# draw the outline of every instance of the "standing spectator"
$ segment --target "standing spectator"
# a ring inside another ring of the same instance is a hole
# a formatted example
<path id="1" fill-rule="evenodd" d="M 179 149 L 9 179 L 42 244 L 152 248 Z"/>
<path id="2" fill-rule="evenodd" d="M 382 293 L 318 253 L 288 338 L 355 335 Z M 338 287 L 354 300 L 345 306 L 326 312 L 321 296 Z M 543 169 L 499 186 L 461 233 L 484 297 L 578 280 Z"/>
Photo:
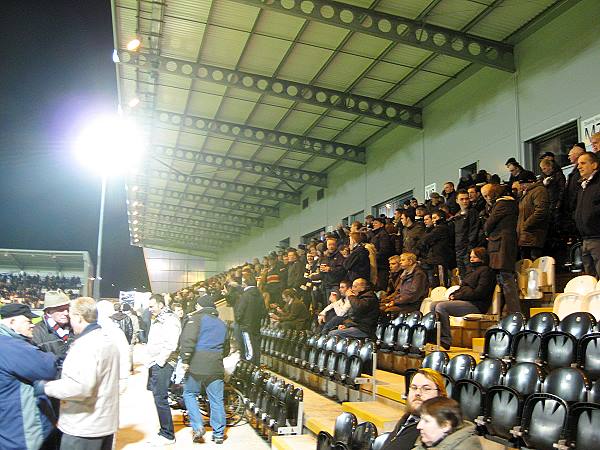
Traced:
<path id="1" fill-rule="evenodd" d="M 132 321 L 133 335 L 132 340 L 130 344 L 130 353 L 129 370 L 132 375 L 134 371 L 133 364 L 133 351 L 135 346 L 139 341 L 139 331 L 140 333 L 139 319 L 131 307 L 131 305 L 125 302 L 122 307 L 123 313 L 127 315 Z"/>
<path id="2" fill-rule="evenodd" d="M 370 279 L 371 269 L 369 255 L 369 251 L 365 248 L 364 243 L 365 238 L 363 233 L 359 232 L 350 232 L 350 253 L 343 263 L 343 267 L 347 272 L 348 278 L 351 282 L 359 278 Z"/>
<path id="3" fill-rule="evenodd" d="M 580 234 L 583 239 L 582 250 L 582 257 L 586 274 L 599 277 L 600 275 L 600 179 L 597 173 L 599 166 L 599 160 L 596 153 L 586 152 L 578 158 L 578 169 L 582 180 L 581 189 L 577 197 L 577 204 L 575 214 L 575 221 Z"/>
<path id="4" fill-rule="evenodd" d="M 485 211 L 486 203 L 481 195 L 480 190 L 477 186 L 470 186 L 467 190 L 470 202 L 472 207 L 476 209 L 478 213 L 481 213 L 484 209 Z"/>
<path id="5" fill-rule="evenodd" d="M 434 225 L 430 232 L 425 235 L 421 242 L 421 254 L 424 255 L 422 262 L 422 266 L 427 273 L 429 278 L 429 287 L 445 286 L 448 279 L 448 271 L 454 267 L 454 248 L 453 237 L 446 222 L 446 214 L 442 211 L 433 212 L 431 216 Z"/>
<path id="6" fill-rule="evenodd" d="M 385 220 L 379 217 L 373 218 L 372 226 L 373 230 L 372 233 L 371 242 L 375 247 L 376 251 L 377 279 L 376 290 L 385 290 L 389 275 L 389 269 L 388 258 L 394 254 L 394 250 L 390 236 L 385 229 Z"/>
<path id="7" fill-rule="evenodd" d="M 50 381 L 45 384 L 44 390 L 47 395 L 61 400 L 61 408 L 58 426 L 63 433 L 60 450 L 112 450 L 114 434 L 119 427 L 119 352 L 112 340 L 97 323 L 97 314 L 96 303 L 92 298 L 82 297 L 71 302 L 69 313 L 73 332 L 78 336 L 72 345 L 65 360 L 60 380 Z"/>
<path id="8" fill-rule="evenodd" d="M 574 216 L 577 203 L 577 194 L 581 188 L 579 171 L 577 165 L 578 158 L 586 152 L 584 143 L 576 143 L 569 151 L 568 156 L 570 163 L 574 165 L 573 169 L 568 175 L 562 201 L 562 228 L 566 233 L 567 235 L 572 236 L 577 234 L 574 220 Z"/>
<path id="9" fill-rule="evenodd" d="M 347 291 L 347 297 L 351 305 L 349 317 L 343 324 L 339 325 L 337 330 L 333 330 L 328 334 L 341 337 L 360 338 L 369 338 L 374 337 L 379 315 L 379 301 L 366 279 L 358 278 L 352 283 L 352 289 Z"/>
<path id="10" fill-rule="evenodd" d="M 403 253 L 412 253 L 418 256 L 421 242 L 425 235 L 425 224 L 421 221 L 415 221 L 415 213 L 410 210 L 402 211 L 401 218 L 401 222 L 403 226 Z"/>
<path id="11" fill-rule="evenodd" d="M 323 255 L 319 261 L 319 273 L 311 278 L 317 279 L 322 281 L 322 285 L 324 292 L 325 298 L 329 299 L 329 297 L 332 291 L 336 290 L 340 282 L 346 277 L 346 271 L 343 266 L 344 262 L 344 258 L 338 250 L 338 243 L 336 239 L 332 237 L 326 239 L 327 248 Z"/>
<path id="12" fill-rule="evenodd" d="M 449 209 L 452 215 L 456 214 L 459 210 L 459 206 L 457 203 L 457 193 L 455 189 L 454 183 L 448 180 L 444 185 L 442 194 L 444 198 L 445 202 Z"/>
<path id="13" fill-rule="evenodd" d="M 182 332 L 180 352 L 184 369 L 188 374 L 184 386 L 183 398 L 188 412 L 193 432 L 193 443 L 202 443 L 205 432 L 204 423 L 199 408 L 197 398 L 203 386 L 207 394 L 210 410 L 210 423 L 212 430 L 212 440 L 217 444 L 223 444 L 226 421 L 223 393 L 224 389 L 224 373 L 223 358 L 229 354 L 229 343 L 227 339 L 227 328 L 224 322 L 218 318 L 218 314 L 211 296 L 205 296 L 197 299 L 198 310 L 190 315 Z"/>
<path id="14" fill-rule="evenodd" d="M 158 435 L 150 442 L 155 446 L 169 445 L 175 443 L 174 427 L 168 400 L 168 390 L 174 367 L 170 360 L 172 353 L 177 350 L 181 327 L 180 321 L 166 305 L 162 295 L 157 294 L 150 296 L 149 306 L 153 319 L 150 327 L 146 349 L 147 353 L 147 366 L 149 370 L 147 389 L 152 391 L 159 420 L 160 428 Z"/>
<path id="15" fill-rule="evenodd" d="M 450 316 L 461 317 L 470 314 L 485 314 L 490 306 L 494 289 L 496 284 L 495 274 L 488 264 L 487 251 L 482 247 L 478 247 L 471 250 L 470 255 L 470 269 L 463 278 L 459 289 L 449 296 L 449 301 L 442 301 L 433 303 L 431 310 L 437 313 L 441 327 L 441 346 L 448 351 L 451 345 L 451 339 Z"/>
<path id="16" fill-rule="evenodd" d="M 440 373 L 432 369 L 424 368 L 419 368 L 412 377 L 407 395 L 406 413 L 401 417 L 380 450 L 408 450 L 412 449 L 419 435 L 419 431 L 417 426 L 421 418 L 421 408 L 423 403 L 429 399 L 439 397 L 447 398 L 447 394 L 443 377 Z"/>
<path id="17" fill-rule="evenodd" d="M 592 145 L 592 149 L 593 153 L 597 153 L 600 152 L 600 132 L 596 132 L 590 137 L 590 141 Z"/>
<path id="18" fill-rule="evenodd" d="M 534 260 L 542 256 L 548 230 L 549 220 L 549 209 L 548 194 L 542 182 L 536 182 L 536 176 L 530 173 L 523 172 L 519 179 L 519 188 L 520 193 L 519 206 L 519 213 L 517 226 L 518 242 L 521 258 Z"/>
<path id="19" fill-rule="evenodd" d="M 503 196 L 504 189 L 501 185 L 493 184 L 487 184 L 482 189 L 482 194 L 491 209 L 489 216 L 484 225 L 484 231 L 488 241 L 487 249 L 490 262 L 489 267 L 495 271 L 498 283 L 501 286 L 507 313 L 521 312 L 519 297 L 515 273 L 515 266 L 517 258 L 517 240 L 516 227 L 518 219 L 518 205 L 514 198 L 509 196 Z"/>
<path id="20" fill-rule="evenodd" d="M 477 242 L 478 226 L 478 213 L 476 209 L 472 207 L 468 192 L 464 190 L 459 190 L 457 196 L 457 200 L 460 210 L 451 220 L 454 230 L 454 247 L 456 258 L 456 263 L 461 277 L 465 276 L 469 258 L 469 250 L 475 247 Z"/>
<path id="21" fill-rule="evenodd" d="M 48 398 L 44 395 L 34 393 L 34 384 L 43 380 L 54 379 L 57 373 L 56 356 L 50 352 L 45 352 L 30 343 L 33 327 L 31 320 L 37 317 L 28 306 L 16 303 L 11 303 L 0 307 L 0 391 L 1 395 L 0 418 L 0 448 L 8 450 L 38 450 L 53 429 L 54 414 Z"/>
<path id="22" fill-rule="evenodd" d="M 239 348 L 244 350 L 242 357 L 247 360 L 252 362 L 256 365 L 260 365 L 260 330 L 261 322 L 267 313 L 263 298 L 258 289 L 254 278 L 250 269 L 245 267 L 242 272 L 243 291 L 234 309 L 235 322 L 238 329 L 238 336 Z"/>
<path id="23" fill-rule="evenodd" d="M 382 307 L 384 313 L 389 313 L 395 315 L 408 312 L 418 311 L 421 305 L 422 300 L 427 296 L 429 285 L 427 275 L 417 264 L 417 260 L 416 255 L 409 253 L 404 253 L 399 257 L 398 264 L 398 268 L 402 270 L 394 286 L 394 291 L 385 297 Z M 396 260 L 393 264 L 394 271 L 396 268 Z"/>
<path id="24" fill-rule="evenodd" d="M 111 318 L 123 332 L 126 338 L 129 345 L 132 343 L 134 332 L 132 319 L 121 311 L 122 307 L 121 302 L 115 302 L 113 306 L 115 313 L 111 317 Z"/>
<path id="25" fill-rule="evenodd" d="M 427 200 L 425 204 L 427 212 L 431 213 L 434 211 L 439 210 L 439 209 L 444 202 L 443 197 L 439 194 L 436 192 L 432 192 L 431 194 L 430 192 L 429 200 Z M 420 214 L 419 213 L 419 208 L 417 208 L 416 213 L 417 216 L 424 216 Z"/>
<path id="26" fill-rule="evenodd" d="M 52 353 L 58 357 L 59 370 L 66 355 L 73 338 L 69 318 L 69 307 L 70 299 L 61 289 L 53 291 L 47 291 L 44 296 L 44 315 L 41 321 L 34 326 L 32 334 L 32 342 L 44 351 Z"/>
<path id="27" fill-rule="evenodd" d="M 287 288 L 295 289 L 299 292 L 301 286 L 304 282 L 304 264 L 299 259 L 296 249 L 290 248 L 287 253 L 288 258 L 287 275 Z"/>

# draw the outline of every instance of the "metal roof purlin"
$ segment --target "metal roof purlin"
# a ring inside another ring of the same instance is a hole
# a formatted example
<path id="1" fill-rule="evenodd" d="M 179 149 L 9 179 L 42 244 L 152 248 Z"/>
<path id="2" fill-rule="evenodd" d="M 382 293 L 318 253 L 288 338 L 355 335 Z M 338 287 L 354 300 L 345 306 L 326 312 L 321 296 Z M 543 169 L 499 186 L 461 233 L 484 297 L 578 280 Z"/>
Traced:
<path id="1" fill-rule="evenodd" d="M 215 260 L 218 255 L 213 251 L 207 251 L 200 247 L 195 247 L 182 243 L 181 245 L 177 244 L 173 245 L 173 241 L 164 241 L 160 239 L 153 240 L 145 240 L 143 246 L 147 248 L 157 249 L 158 250 L 171 251 L 179 253 L 187 254 L 204 257 L 209 260 Z M 134 244 L 138 246 L 140 244 Z"/>
<path id="2" fill-rule="evenodd" d="M 250 234 L 247 229 L 241 229 L 237 232 L 231 231 L 226 231 L 222 230 L 218 232 L 218 224 L 210 222 L 206 222 L 206 225 L 212 225 L 210 226 L 198 226 L 189 224 L 183 225 L 178 225 L 179 218 L 171 216 L 161 216 L 155 215 L 146 219 L 144 223 L 145 226 L 152 226 L 154 229 L 169 232 L 175 232 L 183 234 L 189 234 L 190 236 L 205 237 L 226 242 L 233 240 L 237 240 L 242 234 L 246 235 Z"/>
<path id="3" fill-rule="evenodd" d="M 177 160 L 197 163 L 209 166 L 227 169 L 234 169 L 239 171 L 278 179 L 293 182 L 312 185 L 322 187 L 327 187 L 327 174 L 263 163 L 247 159 L 225 156 L 221 154 L 217 154 L 190 150 L 179 148 L 175 149 L 159 145 L 154 146 L 154 157 L 164 156 Z"/>
<path id="4" fill-rule="evenodd" d="M 332 159 L 348 161 L 365 164 L 365 147 L 329 141 L 311 137 L 229 122 L 197 116 L 177 114 L 165 111 L 156 111 L 159 122 L 174 124 L 174 122 L 182 122 L 186 127 L 216 135 L 230 137 L 235 140 L 249 142 L 283 149 Z"/>
<path id="5" fill-rule="evenodd" d="M 119 50 L 119 63 L 141 67 L 150 70 L 177 75 L 193 79 L 206 81 L 226 86 L 230 86 L 249 91 L 268 94 L 272 96 L 314 105 L 338 111 L 395 123 L 416 128 L 422 128 L 422 113 L 420 108 L 335 90 L 252 73 L 170 58 L 166 57 Z"/>
<path id="6" fill-rule="evenodd" d="M 319 22 L 409 45 L 434 52 L 447 55 L 509 72 L 515 72 L 514 53 L 512 45 L 479 37 L 462 32 L 393 15 L 333 1 L 321 0 L 308 0 L 302 1 L 288 0 L 283 4 L 282 0 L 274 0 L 267 2 L 260 0 L 230 0 L 235 2 Z"/>
<path id="7" fill-rule="evenodd" d="M 180 233 L 153 229 L 141 233 L 143 237 L 148 236 L 152 236 L 157 237 L 168 240 L 171 239 L 177 241 L 185 242 L 189 241 L 203 244 L 208 247 L 211 247 L 215 249 L 220 249 L 224 243 L 233 242 L 233 236 L 230 241 L 225 241 L 220 239 L 212 238 L 204 238 L 200 236 L 183 233 Z"/>
<path id="8" fill-rule="evenodd" d="M 148 187 L 146 192 L 137 191 L 136 197 L 145 194 L 157 195 L 174 199 L 175 200 L 183 200 L 196 203 L 199 205 L 204 205 L 209 208 L 220 208 L 232 210 L 237 210 L 241 212 L 257 214 L 262 216 L 279 217 L 279 208 L 276 206 L 270 206 L 261 204 L 257 204 L 249 202 L 239 201 L 199 194 L 168 189 L 163 189 L 152 187 Z"/>
<path id="9" fill-rule="evenodd" d="M 232 224 L 218 223 L 205 221 L 165 214 L 161 212 L 162 213 L 147 213 L 144 218 L 151 221 L 166 222 L 178 226 L 182 226 L 191 227 L 203 230 L 207 230 L 212 232 L 238 234 L 249 234 L 249 227 L 239 224 L 238 225 Z"/>
<path id="10" fill-rule="evenodd" d="M 300 193 L 291 191 L 287 191 L 222 180 L 171 171 L 163 171 L 154 169 L 150 171 L 149 176 L 156 177 L 165 180 L 169 180 L 183 183 L 187 183 L 201 187 L 251 196 L 259 198 L 263 198 L 280 202 L 285 202 L 293 204 L 300 204 Z"/>

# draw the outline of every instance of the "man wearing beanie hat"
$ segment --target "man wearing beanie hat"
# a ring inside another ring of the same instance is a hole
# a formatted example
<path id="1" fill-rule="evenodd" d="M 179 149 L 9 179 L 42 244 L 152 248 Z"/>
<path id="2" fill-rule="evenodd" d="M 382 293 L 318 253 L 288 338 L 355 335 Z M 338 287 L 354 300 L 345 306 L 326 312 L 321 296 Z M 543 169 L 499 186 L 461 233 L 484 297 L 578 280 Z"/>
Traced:
<path id="1" fill-rule="evenodd" d="M 180 354 L 184 369 L 187 373 L 183 395 L 193 432 L 193 442 L 198 443 L 204 442 L 203 436 L 205 432 L 204 423 L 198 406 L 197 397 L 204 386 L 208 398 L 210 409 L 210 423 L 212 430 L 212 440 L 218 444 L 223 444 L 226 421 L 223 398 L 224 380 L 224 372 L 223 359 L 229 352 L 229 344 L 226 324 L 218 318 L 218 313 L 215 307 L 213 297 L 209 295 L 204 295 L 196 298 L 197 311 L 190 314 L 181 334 L 180 343 Z"/>
<path id="2" fill-rule="evenodd" d="M 44 313 L 43 320 L 37 323 L 33 330 L 32 342 L 43 350 L 55 354 L 58 358 L 61 367 L 73 338 L 69 318 L 69 307 L 70 299 L 61 289 L 46 292 L 44 298 Z"/>

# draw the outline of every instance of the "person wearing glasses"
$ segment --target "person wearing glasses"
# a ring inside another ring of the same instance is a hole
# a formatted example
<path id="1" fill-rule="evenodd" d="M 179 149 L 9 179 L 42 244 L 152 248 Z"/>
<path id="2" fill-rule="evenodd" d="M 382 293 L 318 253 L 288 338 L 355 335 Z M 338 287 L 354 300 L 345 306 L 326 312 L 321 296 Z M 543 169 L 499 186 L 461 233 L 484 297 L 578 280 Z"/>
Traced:
<path id="1" fill-rule="evenodd" d="M 421 418 L 421 407 L 424 402 L 432 398 L 441 397 L 447 397 L 447 394 L 441 373 L 434 370 L 425 368 L 421 368 L 416 371 L 412 377 L 407 396 L 406 413 L 398 422 L 386 441 L 383 445 L 381 450 L 408 450 L 413 448 L 419 436 L 419 432 L 417 426 Z"/>

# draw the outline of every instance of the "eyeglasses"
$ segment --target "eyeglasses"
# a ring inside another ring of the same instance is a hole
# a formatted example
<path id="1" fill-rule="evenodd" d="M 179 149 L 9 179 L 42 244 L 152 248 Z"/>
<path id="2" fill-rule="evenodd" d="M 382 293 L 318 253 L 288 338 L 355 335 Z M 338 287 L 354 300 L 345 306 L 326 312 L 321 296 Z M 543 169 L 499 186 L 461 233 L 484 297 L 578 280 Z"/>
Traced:
<path id="1" fill-rule="evenodd" d="M 417 392 L 418 391 L 424 394 L 430 393 L 431 392 L 436 391 L 439 389 L 436 387 L 427 386 L 423 386 L 409 385 L 409 390 L 413 392 Z"/>

